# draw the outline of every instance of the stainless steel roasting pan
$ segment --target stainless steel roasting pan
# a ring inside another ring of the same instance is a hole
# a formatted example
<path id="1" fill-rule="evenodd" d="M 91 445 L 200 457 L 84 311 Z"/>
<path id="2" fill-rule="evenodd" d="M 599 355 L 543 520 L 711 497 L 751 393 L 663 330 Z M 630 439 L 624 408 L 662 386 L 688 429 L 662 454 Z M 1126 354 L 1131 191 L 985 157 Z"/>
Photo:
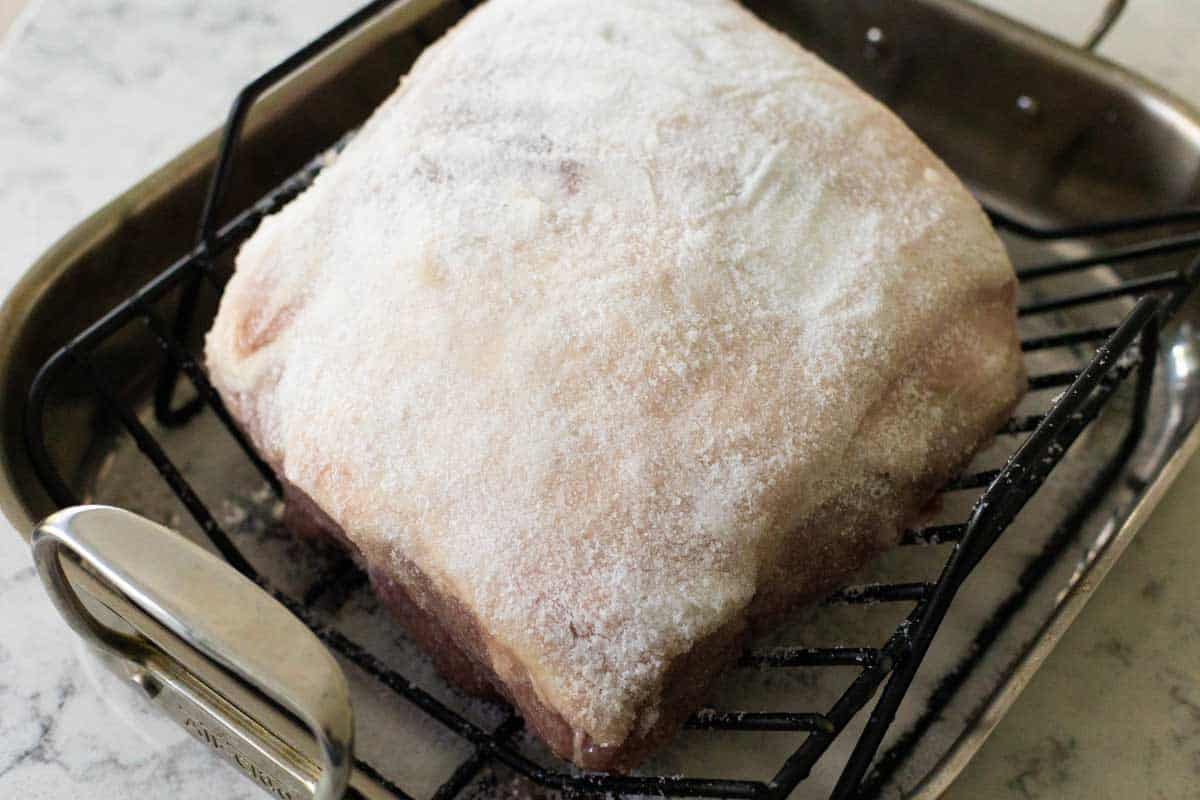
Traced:
<path id="1" fill-rule="evenodd" d="M 214 132 L 79 225 L 33 265 L 0 310 L 0 508 L 24 537 L 59 507 L 31 454 L 35 439 L 74 497 L 137 511 L 183 536 L 119 511 L 94 508 L 57 514 L 37 530 L 37 562 L 63 612 L 118 674 L 275 797 L 290 798 L 328 792 L 349 775 L 351 793 L 379 798 L 593 789 L 636 794 L 647 784 L 591 784 L 552 759 L 500 710 L 448 689 L 336 558 L 295 543 L 279 529 L 277 500 L 208 411 L 186 422 L 154 415 L 155 386 L 164 368 L 162 346 L 140 328 L 116 331 L 89 356 L 115 401 L 131 409 L 232 538 L 294 612 L 313 604 L 319 638 L 260 588 L 211 555 L 204 531 L 119 423 L 97 403 L 93 384 L 71 372 L 31 400 L 35 377 L 55 352 L 195 247 L 196 228 L 221 142 Z M 951 0 L 751 0 L 749 7 L 844 71 L 899 113 L 963 178 L 1013 234 L 1007 237 L 1016 264 L 1076 264 L 1022 285 L 1022 302 L 1039 308 L 1022 318 L 1023 336 L 1044 343 L 1080 327 L 1108 331 L 1130 313 L 1141 290 L 1161 290 L 1195 258 L 1196 205 L 1200 202 L 1200 114 L 1116 65 L 971 5 Z M 1181 301 L 1149 349 L 1143 397 L 1125 380 L 972 572 L 938 630 L 864 781 L 853 791 L 888 796 L 936 797 L 966 764 L 1072 621 L 1196 447 L 1200 397 L 1197 300 Z M 464 3 L 400 0 L 336 41 L 254 104 L 238 145 L 222 219 L 247 209 L 356 127 L 428 44 L 464 13 Z M 713 705 L 758 710 L 824 707 L 864 663 L 847 645 L 886 637 L 902 619 L 892 603 L 872 602 L 868 593 L 806 612 L 769 636 L 767 644 L 813 646 L 842 654 L 830 666 L 799 661 L 784 670 L 732 669 Z M 788 793 L 767 779 L 805 736 L 821 736 L 821 717 L 813 728 L 698 724 L 643 769 L 669 777 L 659 792 L 754 797 Z M 931 585 L 955 544 L 950 535 L 901 547 L 862 577 L 865 584 Z M 1093 355 L 1082 339 L 1056 348 L 1030 349 L 1031 372 L 1052 376 L 1030 394 L 1043 412 Z M 850 721 L 793 794 L 820 798 L 833 792 L 868 717 L 865 710 Z M 450 732 L 411 699 L 391 693 L 406 680 L 470 723 Z M 215 305 L 216 291 L 202 290 L 183 343 L 194 353 Z M 944 530 L 951 531 L 979 496 L 980 482 L 946 495 Z M 146 300 L 160 319 L 173 319 L 189 292 L 184 284 Z M 979 457 L 980 474 L 992 474 L 1015 449 L 1012 438 Z M 339 635 L 353 640 L 359 655 L 332 657 L 325 646 Z M 531 782 L 504 747 L 541 766 Z M 314 578 L 345 589 L 313 594 Z M 215 275 L 228 271 L 227 253 L 210 264 Z M 1127 222 L 1100 230 L 1079 229 L 1115 219 Z M 688 783 L 679 776 L 704 775 L 710 783 Z"/>

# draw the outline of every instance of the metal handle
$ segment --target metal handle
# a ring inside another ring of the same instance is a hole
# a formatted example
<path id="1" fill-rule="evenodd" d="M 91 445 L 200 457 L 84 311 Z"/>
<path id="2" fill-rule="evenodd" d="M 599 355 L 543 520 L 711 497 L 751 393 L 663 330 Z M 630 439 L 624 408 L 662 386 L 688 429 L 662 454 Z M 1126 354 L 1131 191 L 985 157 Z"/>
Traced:
<path id="1" fill-rule="evenodd" d="M 353 721 L 348 686 L 339 665 L 312 632 L 267 593 L 218 558 L 169 529 L 124 510 L 103 506 L 76 506 L 53 514 L 36 527 L 32 537 L 34 560 L 48 594 L 73 630 L 90 644 L 137 667 L 137 681 L 193 734 L 230 760 L 282 800 L 311 796 L 319 800 L 342 798 L 349 781 L 353 740 Z M 67 578 L 59 554 L 68 549 L 113 588 L 199 652 L 296 716 L 311 730 L 320 748 L 321 767 L 264 729 L 147 640 L 111 629 L 89 612 Z"/>
<path id="2" fill-rule="evenodd" d="M 1097 20 L 1091 27 L 1090 31 L 1079 48 L 1087 52 L 1094 52 L 1111 31 L 1128 6 L 1128 0 L 1107 0 Z M 1036 19 L 1026 19 L 1024 15 L 1020 16 L 1010 12 L 1009 16 L 1013 19 L 1021 21 L 1030 26 L 1036 26 Z"/>
<path id="3" fill-rule="evenodd" d="M 1083 49 L 1090 52 L 1095 50 L 1111 30 L 1127 6 L 1127 0 L 1108 0 L 1097 22 L 1083 44 Z"/>

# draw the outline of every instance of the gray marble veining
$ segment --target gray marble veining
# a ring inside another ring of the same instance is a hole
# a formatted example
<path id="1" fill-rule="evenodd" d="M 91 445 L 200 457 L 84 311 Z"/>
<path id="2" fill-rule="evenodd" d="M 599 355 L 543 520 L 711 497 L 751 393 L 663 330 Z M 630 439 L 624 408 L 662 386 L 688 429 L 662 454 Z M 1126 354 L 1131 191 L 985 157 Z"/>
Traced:
<path id="1" fill-rule="evenodd" d="M 0 221 L 0 288 L 2 292 L 50 242 L 74 223 L 220 123 L 235 92 L 246 81 L 336 21 L 357 4 L 308 0 L 44 0 L 12 29 L 0 51 Z"/>
<path id="2" fill-rule="evenodd" d="M 250 77 L 345 14 L 358 3 L 309 0 L 38 0 L 0 44 L 0 296 L 58 234 L 220 122 L 234 91 Z M 1184 502 L 1178 489 L 1164 510 L 1163 533 L 1149 526 L 1108 581 L 1124 593 L 1096 614 L 1089 609 L 1061 646 L 1077 649 L 1074 660 L 1051 660 L 952 794 L 957 797 L 1200 796 L 1200 610 L 1192 567 L 1200 558 L 1170 557 L 1188 545 L 1187 528 L 1198 506 Z M 21 541 L 0 522 L 0 797 L 55 798 L 258 798 L 257 788 L 139 700 L 84 652 L 46 600 Z M 1200 0 L 1132 0 L 1129 13 L 1102 50 L 1200 104 Z M 985 4 L 1029 18 L 1072 38 L 1099 8 L 1101 0 L 985 0 Z M 1107 705 L 1124 709 L 1121 729 L 1101 713 Z M 1200 468 L 1191 468 L 1180 481 L 1193 487 L 1200 481 Z"/>
<path id="3" fill-rule="evenodd" d="M 168 720 L 144 706 L 131 690 L 98 664 L 69 631 L 48 603 L 21 541 L 7 530 L 0 543 L 0 797 L 65 798 L 167 797 L 198 800 L 216 797 L 247 800 L 261 796 L 255 787 Z"/>
<path id="4" fill-rule="evenodd" d="M 309 0 L 44 0 L 19 20 L 0 46 L 0 296 L 44 249 L 81 218 L 220 123 L 236 88 L 343 16 L 355 4 Z M 255 786 L 166 719 L 153 712 L 85 652 L 48 603 L 21 540 L 0 521 L 0 797 L 55 798 L 171 797 L 183 800 L 260 798 Z"/>

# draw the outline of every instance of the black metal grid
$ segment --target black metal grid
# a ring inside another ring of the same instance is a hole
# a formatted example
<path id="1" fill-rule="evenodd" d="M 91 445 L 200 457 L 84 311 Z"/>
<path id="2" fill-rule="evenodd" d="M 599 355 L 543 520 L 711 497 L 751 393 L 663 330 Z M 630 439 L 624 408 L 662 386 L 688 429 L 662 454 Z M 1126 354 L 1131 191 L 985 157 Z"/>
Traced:
<path id="1" fill-rule="evenodd" d="M 329 46 L 391 4 L 392 0 L 376 0 L 247 86 L 231 110 L 195 248 L 85 330 L 47 361 L 31 384 L 25 415 L 26 443 L 36 471 L 54 502 L 63 506 L 79 502 L 49 455 L 44 424 L 45 404 L 52 387 L 68 368 L 85 376 L 103 407 L 118 420 L 227 561 L 279 599 L 331 648 L 471 744 L 472 753 L 433 795 L 438 800 L 456 797 L 488 764 L 501 764 L 547 788 L 572 792 L 772 799 L 785 797 L 805 778 L 836 737 L 883 687 L 832 795 L 844 799 L 877 789 L 934 719 L 1021 602 L 1026 588 L 1050 567 L 1092 504 L 1107 490 L 1140 440 L 1153 380 L 1159 329 L 1200 278 L 1200 255 L 1184 269 L 1127 280 L 1110 288 L 1041 300 L 1020 307 L 1020 315 L 1042 314 L 1126 296 L 1139 298 L 1129 315 L 1111 325 L 1059 332 L 1022 341 L 1025 352 L 1096 344 L 1096 352 L 1084 370 L 1031 375 L 1030 389 L 1065 388 L 1044 414 L 1011 419 L 998 435 L 1023 438 L 1004 468 L 961 476 L 947 490 L 984 489 L 968 521 L 907 532 L 904 545 L 955 543 L 936 582 L 858 586 L 835 593 L 826 602 L 858 604 L 886 602 L 912 604 L 911 610 L 885 643 L 875 646 L 826 648 L 788 647 L 746 653 L 739 664 L 759 668 L 851 666 L 861 670 L 835 704 L 824 713 L 701 711 L 687 725 L 699 729 L 804 732 L 805 738 L 769 781 L 663 776 L 625 776 L 571 773 L 562 765 L 544 766 L 523 755 L 512 741 L 522 722 L 512 711 L 491 731 L 466 719 L 342 634 L 317 622 L 308 607 L 334 580 L 322 575 L 300 602 L 272 588 L 243 556 L 93 356 L 98 347 L 118 332 L 140 324 L 164 352 L 167 365 L 155 391 L 155 413 L 164 424 L 181 425 L 207 405 L 278 494 L 279 482 L 232 421 L 193 354 L 185 346 L 202 281 L 222 289 L 211 264 L 250 235 L 264 216 L 279 208 L 308 186 L 321 168 L 318 158 L 223 227 L 216 225 L 247 111 L 261 94 Z M 940 682 L 918 723 L 876 760 L 876 753 L 958 588 L 1130 372 L 1137 375 L 1128 431 L 1109 463 L 1094 476 L 1083 497 L 1019 581 L 1020 586 L 979 633 L 971 655 Z M 1144 231 L 1170 224 L 1200 222 L 1199 208 L 1056 229 L 1034 228 L 989 210 L 996 227 L 1033 240 L 1073 240 Z M 1200 250 L 1200 231 L 1111 248 L 1089 257 L 1028 266 L 1017 270 L 1022 281 L 1171 253 Z M 182 293 L 177 317 L 168 323 L 151 306 L 177 287 Z M 371 765 L 358 760 L 355 767 L 397 797 L 410 797 Z M 182 374 L 196 390 L 197 396 L 179 408 L 171 407 L 175 386 Z M 353 570 L 340 570 L 336 582 L 362 581 Z"/>

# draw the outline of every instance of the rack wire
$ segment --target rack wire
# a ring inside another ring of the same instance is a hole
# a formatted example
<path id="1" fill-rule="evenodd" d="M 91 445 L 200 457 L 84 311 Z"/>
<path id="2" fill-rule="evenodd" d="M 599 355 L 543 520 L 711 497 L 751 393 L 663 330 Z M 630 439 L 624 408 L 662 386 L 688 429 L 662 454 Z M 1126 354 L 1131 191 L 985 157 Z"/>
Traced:
<path id="1" fill-rule="evenodd" d="M 671 776 L 624 776 L 574 772 L 560 764 L 541 764 L 520 752 L 514 741 L 523 723 L 511 710 L 491 729 L 470 721 L 348 637 L 317 619 L 311 608 L 327 591 L 344 591 L 365 581 L 363 574 L 345 563 L 319 578 L 297 599 L 274 588 L 244 556 L 126 398 L 127 393 L 95 357 L 97 349 L 117 334 L 139 327 L 162 349 L 165 365 L 154 393 L 154 411 L 161 424 L 180 427 L 205 408 L 210 409 L 277 495 L 280 483 L 234 423 L 186 342 L 194 325 L 200 287 L 207 281 L 219 294 L 223 281 L 212 265 L 246 239 L 266 215 L 282 207 L 310 184 L 325 162 L 319 157 L 221 227 L 216 220 L 229 184 L 245 118 L 256 98 L 316 55 L 390 5 L 392 0 L 376 0 L 247 86 L 232 107 L 202 216 L 197 245 L 51 356 L 31 384 L 25 414 L 25 442 L 38 475 L 53 501 L 63 507 L 80 501 L 49 453 L 45 423 L 47 397 L 68 371 L 83 376 L 103 408 L 119 422 L 221 554 L 299 617 L 332 649 L 470 744 L 471 753 L 433 794 L 435 800 L 455 798 L 489 765 L 501 764 L 544 787 L 574 793 L 644 794 L 778 800 L 800 785 L 832 743 L 877 694 L 878 698 L 834 789 L 834 799 L 870 795 L 883 785 L 971 672 L 1022 601 L 1027 587 L 1045 574 L 1089 510 L 1115 480 L 1141 438 L 1153 383 L 1160 329 L 1200 279 L 1200 254 L 1184 268 L 1130 279 L 1099 290 L 1042 298 L 1018 309 L 1026 317 L 1128 297 L 1137 299 L 1131 311 L 1113 324 L 1060 331 L 1023 340 L 1025 352 L 1096 346 L 1084 369 L 1030 375 L 1030 389 L 1063 389 L 1044 413 L 1013 418 L 997 434 L 1016 440 L 1015 450 L 1003 468 L 962 475 L 945 491 L 982 490 L 968 520 L 907 532 L 903 545 L 953 544 L 936 582 L 868 584 L 838 591 L 825 602 L 849 604 L 897 603 L 910 609 L 885 642 L 849 647 L 783 647 L 747 652 L 738 663 L 744 668 L 853 667 L 859 671 L 837 701 L 824 712 L 754 712 L 706 709 L 689 719 L 688 727 L 701 730 L 794 732 L 806 735 L 769 781 Z M 942 678 L 915 724 L 877 757 L 882 742 L 959 587 L 1129 375 L 1134 375 L 1134 396 L 1123 440 L 1017 583 L 1018 587 L 981 628 L 967 658 Z M 1016 236 L 1038 241 L 1080 241 L 1200 223 L 1200 208 L 1055 228 L 1033 227 L 990 208 L 993 224 Z M 1020 267 L 1018 277 L 1027 284 L 1072 272 L 1170 254 L 1200 252 L 1200 230 L 1111 247 L 1084 257 Z M 400 799 L 410 797 L 375 766 L 358 759 L 356 768 Z M 176 316 L 166 320 L 154 304 L 177 289 L 181 294 Z M 185 377 L 196 396 L 176 408 L 176 385 Z"/>

